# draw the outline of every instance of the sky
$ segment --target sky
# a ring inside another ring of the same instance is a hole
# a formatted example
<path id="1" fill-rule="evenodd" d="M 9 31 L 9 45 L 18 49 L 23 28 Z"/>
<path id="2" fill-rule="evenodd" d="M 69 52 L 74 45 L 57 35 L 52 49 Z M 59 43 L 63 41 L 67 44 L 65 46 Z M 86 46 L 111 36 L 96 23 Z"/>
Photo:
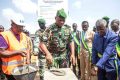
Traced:
<path id="1" fill-rule="evenodd" d="M 104 16 L 106 16 L 110 17 L 110 21 L 112 21 L 114 19 L 119 19 L 120 21 L 120 0 L 68 0 L 68 12 L 69 10 L 68 18 L 66 23 L 70 25 L 72 25 L 72 23 L 77 23 L 78 25 L 78 30 L 82 29 L 81 28 L 81 22 L 85 20 L 87 20 L 89 22 L 90 28 L 91 30 L 92 28 L 95 24 L 96 20 L 100 19 Z M 39 27 L 37 21 L 37 12 L 38 0 L 0 0 L 1 1 L 0 4 L 0 25 L 2 25 L 4 26 L 6 30 L 10 28 L 11 24 L 10 20 L 13 16 L 16 17 L 23 17 L 25 20 L 26 25 L 25 29 L 27 29 L 31 33 L 35 33 L 36 30 L 40 28 Z"/>

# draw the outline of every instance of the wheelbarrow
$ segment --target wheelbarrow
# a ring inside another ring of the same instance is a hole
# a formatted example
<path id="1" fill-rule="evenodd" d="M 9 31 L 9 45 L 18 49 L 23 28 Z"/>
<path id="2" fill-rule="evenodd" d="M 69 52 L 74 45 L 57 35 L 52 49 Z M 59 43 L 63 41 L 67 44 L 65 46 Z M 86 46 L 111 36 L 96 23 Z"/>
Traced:
<path id="1" fill-rule="evenodd" d="M 23 65 L 25 66 L 20 66 L 15 68 L 12 72 L 12 74 L 16 80 L 34 80 L 35 76 L 37 72 L 37 69 L 30 65 Z"/>

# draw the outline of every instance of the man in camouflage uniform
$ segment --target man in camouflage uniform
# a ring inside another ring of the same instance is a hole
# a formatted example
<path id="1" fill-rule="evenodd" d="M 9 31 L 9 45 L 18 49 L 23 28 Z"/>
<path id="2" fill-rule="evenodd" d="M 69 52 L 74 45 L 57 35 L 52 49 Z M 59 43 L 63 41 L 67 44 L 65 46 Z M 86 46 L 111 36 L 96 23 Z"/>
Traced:
<path id="1" fill-rule="evenodd" d="M 73 23 L 72 27 L 73 29 L 72 36 L 74 40 L 75 46 L 75 55 L 76 63 L 73 67 L 73 72 L 77 75 L 79 75 L 78 78 L 80 75 L 80 60 L 79 56 L 78 56 L 80 52 L 80 31 L 77 30 L 77 24 L 75 23 Z M 77 72 L 78 69 L 78 74 Z"/>
<path id="2" fill-rule="evenodd" d="M 40 29 L 36 31 L 35 36 L 35 40 L 33 41 L 34 43 L 34 54 L 37 55 L 38 55 L 39 65 L 39 66 L 40 80 L 44 80 L 43 74 L 45 70 L 45 66 L 46 62 L 45 57 L 42 52 L 39 48 L 40 47 L 38 47 L 40 42 L 41 36 L 44 32 L 46 28 L 45 24 L 46 24 L 45 20 L 43 19 L 38 19 L 38 22 Z"/>
<path id="3" fill-rule="evenodd" d="M 40 44 L 40 47 L 43 52 L 44 52 L 47 62 L 49 65 L 50 66 L 51 64 L 51 67 L 60 68 L 64 68 L 68 67 L 68 60 L 66 59 L 67 53 L 67 44 L 69 44 L 71 53 L 70 55 L 70 59 L 73 65 L 75 64 L 74 48 L 74 43 L 72 39 L 71 33 L 71 29 L 69 27 L 65 26 L 64 25 L 66 17 L 67 17 L 65 11 L 64 13 L 64 9 L 60 9 L 62 10 L 58 10 L 56 15 L 55 20 L 56 22 L 54 24 L 50 25 L 50 26 L 46 31 L 46 33 L 49 33 L 45 35 L 44 34 L 42 40 Z M 44 41 L 48 40 L 46 41 L 48 41 L 48 48 L 45 44 Z"/>

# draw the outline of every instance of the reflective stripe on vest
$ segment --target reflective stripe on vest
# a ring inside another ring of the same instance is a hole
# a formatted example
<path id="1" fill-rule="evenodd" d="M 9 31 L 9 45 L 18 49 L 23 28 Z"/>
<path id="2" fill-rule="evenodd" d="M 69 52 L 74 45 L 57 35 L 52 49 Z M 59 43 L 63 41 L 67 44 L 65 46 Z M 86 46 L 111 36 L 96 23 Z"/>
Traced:
<path id="1" fill-rule="evenodd" d="M 23 64 L 23 61 L 17 61 L 5 62 L 2 61 L 2 65 L 7 66 L 9 66 L 19 64 Z"/>

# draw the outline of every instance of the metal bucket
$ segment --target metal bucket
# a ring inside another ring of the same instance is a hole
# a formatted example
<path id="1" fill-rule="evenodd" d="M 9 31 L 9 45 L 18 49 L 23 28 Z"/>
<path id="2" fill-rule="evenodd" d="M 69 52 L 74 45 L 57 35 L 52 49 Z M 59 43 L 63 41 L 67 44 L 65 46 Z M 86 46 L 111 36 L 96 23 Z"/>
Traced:
<path id="1" fill-rule="evenodd" d="M 17 67 L 13 70 L 12 74 L 16 80 L 34 80 L 35 76 L 37 72 L 36 68 L 35 68 L 31 66 L 25 65 L 27 66 L 21 66 Z"/>

